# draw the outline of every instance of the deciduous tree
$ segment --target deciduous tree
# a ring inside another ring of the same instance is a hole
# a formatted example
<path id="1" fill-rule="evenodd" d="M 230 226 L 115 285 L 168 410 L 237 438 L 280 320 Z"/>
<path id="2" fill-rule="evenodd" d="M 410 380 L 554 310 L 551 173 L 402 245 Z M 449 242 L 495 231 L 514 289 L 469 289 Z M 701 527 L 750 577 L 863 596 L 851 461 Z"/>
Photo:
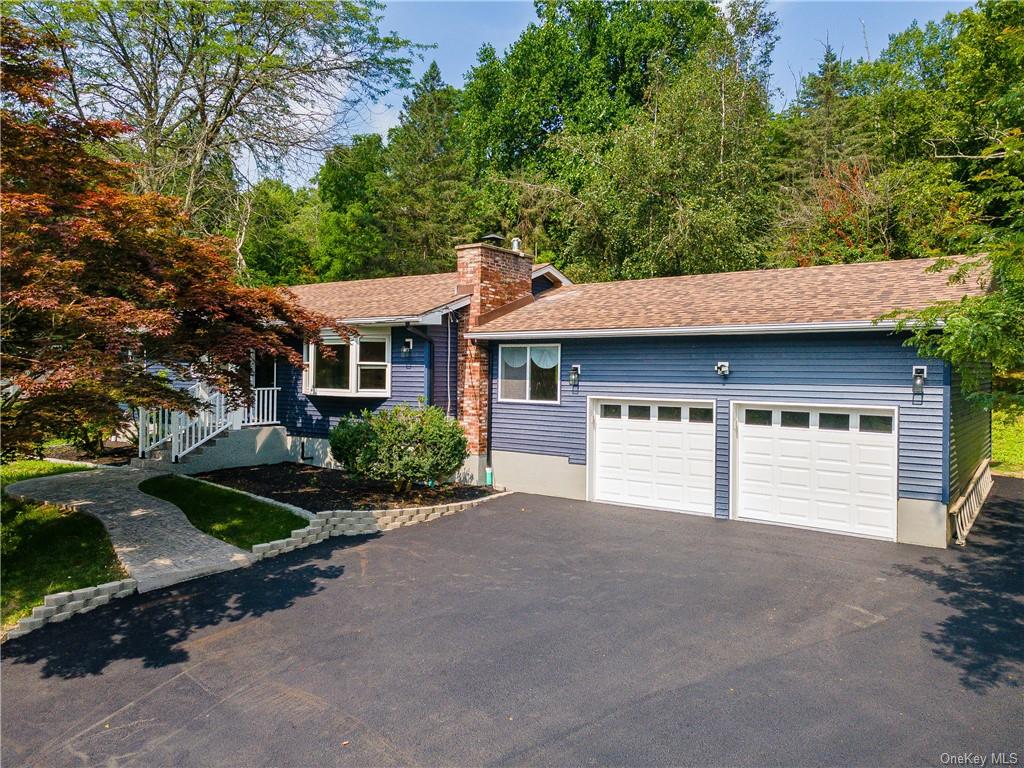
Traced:
<path id="1" fill-rule="evenodd" d="M 254 174 L 279 168 L 284 161 L 324 151 L 343 139 L 354 111 L 396 86 L 408 84 L 409 41 L 379 31 L 381 4 L 373 0 L 304 0 L 300 2 L 251 2 L 247 0 L 112 0 L 40 0 L 22 5 L 21 16 L 56 36 L 61 64 L 67 71 L 54 96 L 81 118 L 97 114 L 129 124 L 136 130 L 108 146 L 130 161 L 139 190 L 179 196 L 193 225 L 205 231 L 238 234 L 247 209 L 237 205 L 236 187 Z"/>
<path id="2" fill-rule="evenodd" d="M 241 287 L 232 280 L 230 243 L 219 239 L 197 239 L 183 233 L 188 223 L 177 200 L 152 193 L 139 194 L 130 190 L 132 168 L 108 159 L 98 148 L 122 138 L 129 128 L 120 122 L 86 119 L 57 109 L 50 94 L 63 73 L 47 55 L 52 39 L 32 33 L 13 20 L 4 17 L 2 130 L 4 142 L 0 180 L 3 222 L 2 369 L 2 422 L 5 453 L 23 450 L 49 435 L 65 433 L 85 420 L 113 420 L 122 405 L 192 407 L 193 403 L 156 371 L 157 366 L 217 386 L 238 404 L 249 395 L 249 354 L 283 356 L 301 366 L 298 343 L 331 322 L 300 309 L 283 291 Z"/>

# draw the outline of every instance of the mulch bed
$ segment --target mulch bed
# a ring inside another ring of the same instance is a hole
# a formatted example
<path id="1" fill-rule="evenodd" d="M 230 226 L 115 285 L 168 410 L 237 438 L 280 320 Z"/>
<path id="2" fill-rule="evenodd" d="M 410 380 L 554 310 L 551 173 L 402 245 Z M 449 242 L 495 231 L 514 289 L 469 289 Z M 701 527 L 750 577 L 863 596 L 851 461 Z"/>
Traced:
<path id="1" fill-rule="evenodd" d="M 110 466 L 129 464 L 130 460 L 138 455 L 138 450 L 136 446 L 130 443 L 115 441 L 107 441 L 102 452 L 97 455 L 90 454 L 69 444 L 53 445 L 43 448 L 43 457 L 68 461 L 81 461 Z"/>
<path id="2" fill-rule="evenodd" d="M 395 494 L 391 483 L 355 480 L 339 470 L 295 463 L 285 463 L 218 470 L 196 475 L 205 480 L 279 501 L 312 511 L 323 511 L 341 509 L 393 509 L 437 505 L 472 500 L 489 495 L 493 490 L 487 487 L 456 484 L 449 484 L 432 487 L 416 486 L 407 494 Z"/>

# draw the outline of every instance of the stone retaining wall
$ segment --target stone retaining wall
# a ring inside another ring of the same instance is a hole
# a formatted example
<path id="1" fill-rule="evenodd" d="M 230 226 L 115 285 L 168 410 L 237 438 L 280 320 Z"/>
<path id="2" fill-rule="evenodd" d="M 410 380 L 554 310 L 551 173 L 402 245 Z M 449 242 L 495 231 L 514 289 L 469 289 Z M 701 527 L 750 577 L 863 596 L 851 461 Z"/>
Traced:
<path id="1" fill-rule="evenodd" d="M 17 625 L 6 633 L 5 639 L 20 637 L 46 624 L 63 621 L 76 614 L 88 612 L 116 598 L 124 597 L 136 592 L 137 584 L 135 579 L 130 578 L 76 590 L 45 595 L 43 605 L 34 607 L 31 616 L 22 618 Z"/>
<path id="2" fill-rule="evenodd" d="M 393 530 L 397 528 L 435 520 L 478 505 L 483 502 L 507 494 L 499 493 L 468 501 L 442 505 L 402 509 L 358 510 L 338 510 L 318 512 L 307 527 L 293 531 L 289 538 L 253 546 L 253 553 L 259 558 L 271 557 L 320 542 L 332 536 L 355 536 Z"/>

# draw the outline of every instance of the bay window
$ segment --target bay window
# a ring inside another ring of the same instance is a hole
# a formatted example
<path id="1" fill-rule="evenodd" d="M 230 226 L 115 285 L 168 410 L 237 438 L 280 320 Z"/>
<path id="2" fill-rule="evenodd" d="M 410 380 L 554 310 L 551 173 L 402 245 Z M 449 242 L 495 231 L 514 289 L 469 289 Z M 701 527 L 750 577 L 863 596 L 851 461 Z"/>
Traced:
<path id="1" fill-rule="evenodd" d="M 499 349 L 499 400 L 506 401 L 547 402 L 559 402 L 560 354 L 560 345 L 540 344 L 537 345 L 502 345 Z"/>
<path id="2" fill-rule="evenodd" d="M 345 339 L 325 333 L 320 342 L 308 345 L 305 356 L 308 367 L 304 379 L 306 385 L 303 390 L 308 394 L 347 397 L 386 397 L 390 395 L 390 331 L 361 333 L 350 339 Z M 324 354 L 324 348 L 329 346 L 334 355 L 329 356 Z"/>

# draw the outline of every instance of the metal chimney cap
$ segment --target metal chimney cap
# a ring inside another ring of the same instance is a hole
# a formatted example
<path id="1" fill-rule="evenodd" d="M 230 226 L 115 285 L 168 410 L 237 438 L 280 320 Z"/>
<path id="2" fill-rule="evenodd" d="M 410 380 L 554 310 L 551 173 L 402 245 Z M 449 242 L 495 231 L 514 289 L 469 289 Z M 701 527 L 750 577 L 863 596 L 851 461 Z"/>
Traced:
<path id="1" fill-rule="evenodd" d="M 521 252 L 522 240 L 518 237 L 514 237 L 511 242 L 511 250 L 517 252 Z"/>
<path id="2" fill-rule="evenodd" d="M 496 244 L 501 244 L 505 239 L 502 235 L 493 233 L 482 236 L 481 240 L 485 242 L 490 242 Z"/>

